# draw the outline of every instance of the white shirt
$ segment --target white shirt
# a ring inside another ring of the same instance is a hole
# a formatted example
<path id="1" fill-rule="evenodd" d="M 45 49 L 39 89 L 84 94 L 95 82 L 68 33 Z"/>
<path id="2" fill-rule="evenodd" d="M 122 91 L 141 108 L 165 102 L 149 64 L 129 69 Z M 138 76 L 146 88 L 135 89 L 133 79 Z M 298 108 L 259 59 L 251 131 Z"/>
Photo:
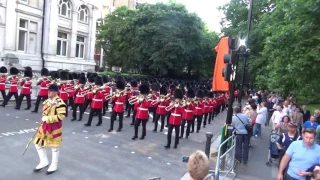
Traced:
<path id="1" fill-rule="evenodd" d="M 281 111 L 275 111 L 272 116 L 271 119 L 273 123 L 278 124 L 280 123 L 283 117 L 287 115 L 284 111 L 279 112 Z"/>
<path id="2" fill-rule="evenodd" d="M 285 112 L 289 117 L 290 115 L 290 110 L 289 106 L 285 107 L 285 105 L 282 111 Z"/>
<path id="3" fill-rule="evenodd" d="M 267 118 L 267 113 L 268 111 L 266 107 L 261 107 L 263 108 L 259 108 L 257 111 L 258 115 L 256 119 L 256 123 L 260 124 L 264 124 Z"/>

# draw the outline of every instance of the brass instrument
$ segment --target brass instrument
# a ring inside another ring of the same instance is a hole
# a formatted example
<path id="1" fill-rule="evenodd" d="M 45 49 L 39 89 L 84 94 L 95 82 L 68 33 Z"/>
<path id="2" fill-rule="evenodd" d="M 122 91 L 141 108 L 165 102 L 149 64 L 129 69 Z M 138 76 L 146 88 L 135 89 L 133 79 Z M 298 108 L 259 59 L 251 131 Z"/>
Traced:
<path id="1" fill-rule="evenodd" d="M 170 111 L 174 108 L 176 108 L 180 106 L 181 106 L 181 102 L 179 101 L 173 101 L 175 102 L 168 104 L 170 105 L 165 108 L 166 111 Z"/>
<path id="2" fill-rule="evenodd" d="M 92 89 L 92 91 L 94 94 L 97 93 L 97 92 L 105 89 L 105 86 L 100 86 L 102 87 L 96 87 Z"/>
<path id="3" fill-rule="evenodd" d="M 113 92 L 112 95 L 111 95 L 107 98 L 105 99 L 107 100 L 111 99 L 113 97 L 119 97 L 122 95 L 120 94 L 126 95 L 126 90 L 121 90 L 123 91 L 116 90 L 116 92 Z"/>

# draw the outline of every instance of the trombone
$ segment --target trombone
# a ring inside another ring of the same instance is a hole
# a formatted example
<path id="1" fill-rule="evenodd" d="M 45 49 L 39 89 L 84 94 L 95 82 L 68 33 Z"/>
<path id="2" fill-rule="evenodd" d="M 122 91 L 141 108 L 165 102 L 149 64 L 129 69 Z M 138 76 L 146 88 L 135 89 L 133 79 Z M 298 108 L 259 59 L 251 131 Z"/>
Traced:
<path id="1" fill-rule="evenodd" d="M 165 110 L 167 111 L 171 111 L 173 108 L 178 107 L 181 105 L 180 102 L 179 100 L 179 102 L 177 101 L 174 102 L 169 104 L 170 105 L 166 107 Z"/>

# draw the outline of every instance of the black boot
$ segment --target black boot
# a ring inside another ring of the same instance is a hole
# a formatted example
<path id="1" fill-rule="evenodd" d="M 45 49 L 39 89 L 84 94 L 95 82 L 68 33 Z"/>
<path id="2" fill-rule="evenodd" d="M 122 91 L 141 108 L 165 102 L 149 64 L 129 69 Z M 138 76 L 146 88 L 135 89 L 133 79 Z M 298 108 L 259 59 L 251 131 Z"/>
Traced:
<path id="1" fill-rule="evenodd" d="M 170 145 L 166 145 L 165 147 L 164 145 L 165 149 L 169 149 L 170 147 Z"/>
<path id="2" fill-rule="evenodd" d="M 139 137 L 136 136 L 134 136 L 133 135 L 132 140 L 134 140 Z"/>

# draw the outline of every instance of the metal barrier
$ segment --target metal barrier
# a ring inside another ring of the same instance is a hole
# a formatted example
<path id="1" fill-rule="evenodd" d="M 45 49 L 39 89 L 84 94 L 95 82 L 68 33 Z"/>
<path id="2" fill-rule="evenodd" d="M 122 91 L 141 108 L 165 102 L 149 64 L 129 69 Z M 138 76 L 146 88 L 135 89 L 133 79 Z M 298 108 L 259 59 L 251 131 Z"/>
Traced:
<path id="1" fill-rule="evenodd" d="M 236 175 L 235 171 L 234 173 L 235 163 L 236 143 L 236 137 L 237 136 L 233 135 L 229 137 L 225 140 L 225 141 L 221 143 L 218 149 L 218 153 L 217 158 L 215 173 L 214 178 L 215 176 L 215 180 L 234 179 Z M 222 150 L 226 150 L 225 151 L 222 155 Z"/>

